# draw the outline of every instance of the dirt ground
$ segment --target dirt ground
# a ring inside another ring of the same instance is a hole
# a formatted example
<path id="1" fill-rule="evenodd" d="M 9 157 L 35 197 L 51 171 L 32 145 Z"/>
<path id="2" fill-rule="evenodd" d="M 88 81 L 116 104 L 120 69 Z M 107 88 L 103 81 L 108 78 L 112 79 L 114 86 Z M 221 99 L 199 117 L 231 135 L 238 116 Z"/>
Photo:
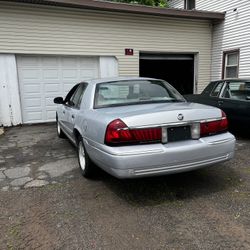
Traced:
<path id="1" fill-rule="evenodd" d="M 87 180 L 81 177 L 78 167 L 74 148 L 67 140 L 57 139 L 55 125 L 35 125 L 7 129 L 4 135 L 0 135 L 0 249 L 250 249 L 250 140 L 242 138 L 237 140 L 236 158 L 228 162 L 192 172 L 161 177 L 131 180 L 118 180 L 101 171 L 95 180 Z"/>

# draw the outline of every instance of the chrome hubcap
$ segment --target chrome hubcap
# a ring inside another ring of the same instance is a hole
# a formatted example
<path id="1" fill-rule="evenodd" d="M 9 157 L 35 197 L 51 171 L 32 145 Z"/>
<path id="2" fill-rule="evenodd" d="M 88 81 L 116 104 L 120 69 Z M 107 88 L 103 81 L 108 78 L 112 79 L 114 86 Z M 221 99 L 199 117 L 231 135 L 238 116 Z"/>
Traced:
<path id="1" fill-rule="evenodd" d="M 86 165 L 85 158 L 85 154 L 82 142 L 80 142 L 79 145 L 79 153 L 78 151 L 79 155 L 79 158 L 80 166 L 82 170 L 85 170 L 85 163 Z"/>

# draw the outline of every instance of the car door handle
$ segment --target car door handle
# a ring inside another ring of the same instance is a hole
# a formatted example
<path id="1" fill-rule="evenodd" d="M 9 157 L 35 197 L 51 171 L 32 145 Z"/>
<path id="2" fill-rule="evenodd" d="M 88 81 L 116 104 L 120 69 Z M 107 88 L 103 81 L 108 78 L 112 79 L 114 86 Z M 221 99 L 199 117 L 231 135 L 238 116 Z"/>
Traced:
<path id="1" fill-rule="evenodd" d="M 219 100 L 221 101 L 218 101 L 218 104 L 221 105 L 223 104 L 223 101 Z"/>
<path id="2" fill-rule="evenodd" d="M 76 118 L 74 117 L 76 116 L 72 115 L 72 119 Z"/>
<path id="3" fill-rule="evenodd" d="M 65 114 L 65 111 L 63 109 L 63 114 Z"/>

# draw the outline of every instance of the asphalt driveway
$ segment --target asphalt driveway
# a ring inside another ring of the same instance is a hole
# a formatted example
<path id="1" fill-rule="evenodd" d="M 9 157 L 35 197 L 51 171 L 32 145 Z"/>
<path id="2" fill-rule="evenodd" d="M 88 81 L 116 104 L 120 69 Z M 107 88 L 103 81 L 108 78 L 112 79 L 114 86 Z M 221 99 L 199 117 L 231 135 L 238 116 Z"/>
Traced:
<path id="1" fill-rule="evenodd" d="M 96 180 L 87 180 L 81 177 L 77 162 L 75 150 L 68 140 L 58 139 L 56 135 L 55 125 L 36 125 L 12 128 L 8 129 L 4 135 L 0 136 L 0 249 L 175 249 L 250 249 L 250 140 L 242 138 L 237 141 L 237 148 L 235 160 L 193 172 L 162 177 L 132 180 L 118 180 L 100 171 Z"/>

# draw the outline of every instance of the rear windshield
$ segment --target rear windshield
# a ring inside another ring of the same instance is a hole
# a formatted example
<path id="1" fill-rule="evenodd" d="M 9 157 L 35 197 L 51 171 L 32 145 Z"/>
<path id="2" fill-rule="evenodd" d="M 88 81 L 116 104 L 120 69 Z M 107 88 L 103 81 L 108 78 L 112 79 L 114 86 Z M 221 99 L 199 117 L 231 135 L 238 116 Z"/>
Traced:
<path id="1" fill-rule="evenodd" d="M 108 82 L 97 84 L 96 89 L 95 95 L 94 108 L 98 108 L 114 106 L 133 105 L 147 103 L 173 102 L 181 102 L 185 101 L 183 97 L 169 84 L 163 81 L 155 80 L 129 80 L 125 81 Z"/>

